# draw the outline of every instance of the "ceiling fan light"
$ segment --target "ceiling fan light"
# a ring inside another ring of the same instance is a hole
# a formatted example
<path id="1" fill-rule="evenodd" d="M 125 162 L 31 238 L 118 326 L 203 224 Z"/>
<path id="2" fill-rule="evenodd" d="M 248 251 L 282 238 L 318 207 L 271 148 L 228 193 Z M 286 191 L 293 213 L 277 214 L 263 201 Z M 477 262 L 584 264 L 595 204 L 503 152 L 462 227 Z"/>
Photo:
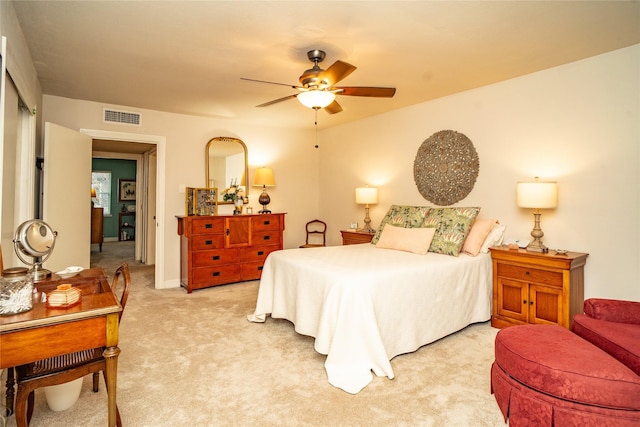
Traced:
<path id="1" fill-rule="evenodd" d="M 329 105 L 334 101 L 336 96 L 333 92 L 321 90 L 310 90 L 298 94 L 297 99 L 305 106 L 312 109 L 317 108 L 324 108 Z"/>

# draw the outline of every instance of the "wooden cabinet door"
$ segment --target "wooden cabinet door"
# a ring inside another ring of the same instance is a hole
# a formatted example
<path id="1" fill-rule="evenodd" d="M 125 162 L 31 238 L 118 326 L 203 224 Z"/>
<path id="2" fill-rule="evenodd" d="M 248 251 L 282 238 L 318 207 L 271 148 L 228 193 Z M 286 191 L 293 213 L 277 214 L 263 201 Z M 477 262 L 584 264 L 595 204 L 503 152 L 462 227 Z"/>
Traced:
<path id="1" fill-rule="evenodd" d="M 562 288 L 555 287 L 536 284 L 529 284 L 529 296 L 530 302 L 529 323 L 558 324 L 562 326 L 567 327 L 565 320 L 564 310 L 567 309 L 563 303 Z"/>
<path id="2" fill-rule="evenodd" d="M 228 248 L 250 246 L 252 243 L 252 222 L 250 216 L 239 216 L 225 218 L 225 247 Z"/>
<path id="3" fill-rule="evenodd" d="M 498 281 L 499 292 L 498 290 L 498 304 L 497 309 L 498 315 L 513 319 L 522 322 L 527 322 L 529 309 L 528 287 L 527 283 L 506 279 L 499 276 Z"/>

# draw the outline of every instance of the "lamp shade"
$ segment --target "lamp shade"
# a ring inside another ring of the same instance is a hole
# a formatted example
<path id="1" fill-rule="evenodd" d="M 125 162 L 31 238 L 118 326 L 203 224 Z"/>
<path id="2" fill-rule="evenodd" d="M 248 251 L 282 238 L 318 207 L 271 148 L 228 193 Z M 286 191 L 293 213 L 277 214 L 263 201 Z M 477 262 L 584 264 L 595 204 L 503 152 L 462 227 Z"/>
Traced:
<path id="1" fill-rule="evenodd" d="M 356 188 L 355 193 L 356 204 L 376 204 L 378 201 L 378 192 L 377 188 L 369 187 L 368 186 L 364 187 Z"/>
<path id="2" fill-rule="evenodd" d="M 557 205 L 557 182 L 546 182 L 537 181 L 533 182 L 517 182 L 517 206 L 525 208 L 531 208 L 544 209 L 555 208 Z"/>
<path id="3" fill-rule="evenodd" d="M 308 90 L 310 91 L 305 91 L 298 94 L 297 99 L 305 106 L 309 108 L 323 108 L 329 105 L 334 101 L 336 96 L 333 92 L 321 90 Z"/>
<path id="4" fill-rule="evenodd" d="M 91 188 L 91 197 L 93 198 L 97 197 L 97 193 L 95 188 Z"/>
<path id="5" fill-rule="evenodd" d="M 275 186 L 275 181 L 273 172 L 271 168 L 263 167 L 256 169 L 254 177 L 253 186 Z"/>

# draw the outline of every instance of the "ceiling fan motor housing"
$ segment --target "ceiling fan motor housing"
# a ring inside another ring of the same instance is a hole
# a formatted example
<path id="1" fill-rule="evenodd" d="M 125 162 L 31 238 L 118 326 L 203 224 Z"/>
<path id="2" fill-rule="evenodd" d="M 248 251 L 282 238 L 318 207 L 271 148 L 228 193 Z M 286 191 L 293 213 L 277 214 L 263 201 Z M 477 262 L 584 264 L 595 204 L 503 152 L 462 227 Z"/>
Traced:
<path id="1" fill-rule="evenodd" d="M 310 61 L 314 63 L 313 67 L 305 71 L 299 78 L 300 83 L 306 88 L 315 89 L 330 86 L 330 82 L 320 80 L 319 76 L 324 70 L 320 68 L 318 64 L 324 60 L 326 56 L 326 52 L 316 49 L 307 52 L 307 56 Z"/>

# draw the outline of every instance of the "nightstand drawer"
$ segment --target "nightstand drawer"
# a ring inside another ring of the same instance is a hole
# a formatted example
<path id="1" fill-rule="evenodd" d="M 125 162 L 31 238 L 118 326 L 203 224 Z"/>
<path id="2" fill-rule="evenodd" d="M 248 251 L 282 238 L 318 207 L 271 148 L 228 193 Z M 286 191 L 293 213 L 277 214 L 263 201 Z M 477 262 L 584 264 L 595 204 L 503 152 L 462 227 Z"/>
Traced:
<path id="1" fill-rule="evenodd" d="M 497 275 L 501 277 L 506 277 L 511 279 L 529 282 L 534 282 L 548 285 L 559 286 L 563 286 L 563 276 L 562 272 L 555 272 L 526 267 L 516 266 L 507 264 L 497 263 Z"/>

